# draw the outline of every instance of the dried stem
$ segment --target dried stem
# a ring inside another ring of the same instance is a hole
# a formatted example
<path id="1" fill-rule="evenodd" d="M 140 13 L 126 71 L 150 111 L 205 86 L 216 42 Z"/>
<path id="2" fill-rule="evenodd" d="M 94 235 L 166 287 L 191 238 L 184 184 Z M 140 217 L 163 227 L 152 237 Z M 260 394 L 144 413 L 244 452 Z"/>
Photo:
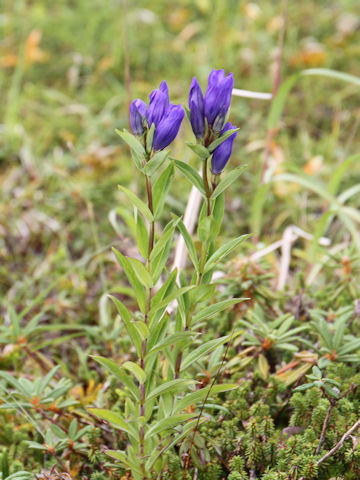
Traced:
<path id="1" fill-rule="evenodd" d="M 321 447 L 325 437 L 326 431 L 329 421 L 332 410 L 334 407 L 336 403 L 336 399 L 332 398 L 331 400 L 330 398 L 330 403 L 327 412 L 326 417 L 325 417 L 318 445 L 315 451 L 315 455 L 319 454 Z"/>
<path id="2" fill-rule="evenodd" d="M 337 451 L 343 447 L 344 443 L 351 434 L 360 427 L 360 420 L 357 420 L 353 426 L 346 432 L 344 434 L 338 443 L 328 452 L 316 462 L 316 465 L 320 465 L 322 463 L 328 458 L 335 454 Z"/>

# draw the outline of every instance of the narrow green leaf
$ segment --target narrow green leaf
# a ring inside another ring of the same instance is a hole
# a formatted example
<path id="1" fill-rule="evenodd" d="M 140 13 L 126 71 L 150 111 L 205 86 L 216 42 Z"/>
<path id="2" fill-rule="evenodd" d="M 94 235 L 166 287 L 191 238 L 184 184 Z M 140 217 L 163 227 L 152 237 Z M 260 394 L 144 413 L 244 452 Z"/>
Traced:
<path id="1" fill-rule="evenodd" d="M 133 474 L 140 476 L 139 478 L 141 478 L 142 473 L 139 467 L 139 462 L 135 463 L 127 456 L 125 452 L 121 451 L 111 450 L 105 450 L 105 454 L 112 458 L 121 462 L 123 466 L 127 469 L 131 470 Z"/>
<path id="2" fill-rule="evenodd" d="M 143 158 L 145 157 L 145 150 L 144 148 L 134 135 L 125 130 L 121 131 L 117 129 L 115 129 L 116 133 L 122 138 L 137 155 Z"/>
<path id="3" fill-rule="evenodd" d="M 151 399 L 155 398 L 160 395 L 162 395 L 166 393 L 172 393 L 176 391 L 179 391 L 179 389 L 184 389 L 184 387 L 188 385 L 198 383 L 194 380 L 188 379 L 175 379 L 166 382 L 149 392 L 147 396 L 147 401 Z"/>
<path id="4" fill-rule="evenodd" d="M 293 182 L 311 190 L 315 193 L 329 202 L 336 203 L 336 199 L 331 194 L 327 192 L 326 188 L 319 183 L 307 177 L 288 173 L 283 173 L 285 174 L 280 174 L 273 177 L 271 181 L 278 181 Z"/>
<path id="5" fill-rule="evenodd" d="M 246 234 L 234 239 L 229 241 L 223 245 L 217 250 L 214 253 L 207 261 L 204 268 L 204 273 L 205 273 L 215 267 L 217 263 L 218 263 L 231 253 L 235 249 L 244 241 L 248 239 L 252 235 Z"/>
<path id="6" fill-rule="evenodd" d="M 195 405 L 199 402 L 204 400 L 210 389 L 211 389 L 211 395 L 214 395 L 239 388 L 239 384 L 218 384 L 220 385 L 209 386 L 188 394 L 176 403 L 174 407 L 173 414 L 184 410 L 190 406 Z"/>
<path id="7" fill-rule="evenodd" d="M 192 323 L 197 323 L 202 320 L 210 318 L 220 312 L 232 306 L 242 302 L 249 299 L 245 298 L 237 298 L 221 301 L 209 306 L 204 308 L 193 316 Z"/>
<path id="8" fill-rule="evenodd" d="M 140 252 L 143 257 L 143 258 L 147 258 L 148 251 L 149 237 L 145 222 L 142 216 L 138 214 L 138 211 L 135 207 L 135 219 L 136 229 L 135 234 L 138 247 Z"/>
<path id="9" fill-rule="evenodd" d="M 288 95 L 295 83 L 299 77 L 299 75 L 295 74 L 286 79 L 280 86 L 275 97 L 271 100 L 271 105 L 267 120 L 267 127 L 269 130 L 274 129 L 278 126 Z"/>
<path id="10" fill-rule="evenodd" d="M 137 259 L 129 257 L 127 257 L 127 258 L 131 265 L 135 274 L 140 282 L 146 287 L 148 288 L 152 288 L 153 286 L 153 281 L 151 276 L 149 272 L 145 267 L 144 264 Z"/>
<path id="11" fill-rule="evenodd" d="M 153 187 L 153 197 L 154 211 L 155 219 L 159 219 L 161 215 L 165 202 L 170 185 L 172 176 L 174 171 L 173 163 L 170 163 L 161 174 L 154 184 Z"/>
<path id="12" fill-rule="evenodd" d="M 186 370 L 189 366 L 198 361 L 206 355 L 213 351 L 220 345 L 224 344 L 229 340 L 231 336 L 227 335 L 216 339 L 211 340 L 201 345 L 184 357 L 181 366 L 181 371 Z"/>
<path id="13" fill-rule="evenodd" d="M 150 223 L 154 220 L 154 217 L 147 205 L 140 199 L 130 190 L 120 185 L 119 184 L 118 189 L 121 191 L 125 193 L 130 200 L 139 210 Z"/>
<path id="14" fill-rule="evenodd" d="M 94 408 L 89 408 L 88 410 L 97 417 L 110 423 L 110 425 L 127 433 L 133 437 L 137 442 L 139 439 L 138 433 L 134 427 L 125 421 L 123 417 L 119 414 L 111 411 L 110 410 Z"/>
<path id="15" fill-rule="evenodd" d="M 186 144 L 197 156 L 203 160 L 207 159 L 211 155 L 208 149 L 204 146 L 199 144 L 195 144 L 190 142 L 186 142 Z"/>
<path id="16" fill-rule="evenodd" d="M 150 153 L 152 149 L 153 143 L 153 139 L 155 131 L 155 125 L 153 122 L 147 134 L 146 141 L 146 151 Z"/>
<path id="17" fill-rule="evenodd" d="M 248 165 L 243 165 L 236 168 L 229 173 L 227 175 L 224 179 L 221 180 L 213 192 L 211 196 L 212 199 L 215 199 L 217 197 L 236 181 L 242 173 L 246 170 L 247 166 Z"/>
<path id="18" fill-rule="evenodd" d="M 193 185 L 199 190 L 204 197 L 206 197 L 206 195 L 203 184 L 203 181 L 201 177 L 197 171 L 192 167 L 184 162 L 179 160 L 174 160 L 174 162 L 176 166 L 190 182 Z"/>
<path id="19" fill-rule="evenodd" d="M 141 343 L 142 343 L 140 335 L 135 327 L 132 323 L 131 318 L 131 313 L 126 307 L 120 300 L 113 296 L 109 295 L 116 307 L 121 317 L 125 324 L 128 333 L 134 346 L 135 346 L 137 353 L 140 357 L 141 353 Z"/>
<path id="20" fill-rule="evenodd" d="M 146 308 L 146 292 L 143 286 L 136 275 L 132 266 L 128 258 L 122 255 L 117 249 L 113 248 L 113 253 L 114 251 L 116 257 L 123 269 L 129 281 L 135 292 L 137 302 L 142 312 L 144 313 Z"/>
<path id="21" fill-rule="evenodd" d="M 192 336 L 197 335 L 196 333 L 188 331 L 182 331 L 184 332 L 179 332 L 169 335 L 163 339 L 151 348 L 152 349 L 148 351 L 148 354 L 151 354 L 161 350 L 171 345 L 175 345 L 180 342 L 181 342 L 185 339 L 191 338 Z"/>
<path id="22" fill-rule="evenodd" d="M 144 170 L 145 174 L 152 176 L 164 163 L 168 157 L 170 152 L 169 150 L 163 150 L 158 152 L 146 163 L 146 164 L 143 170 Z"/>
<path id="23" fill-rule="evenodd" d="M 345 160 L 339 165 L 331 176 L 329 181 L 327 187 L 328 192 L 333 195 L 337 193 L 339 186 L 342 180 L 345 173 L 348 172 L 352 164 L 360 159 L 360 152 L 349 157 Z"/>
<path id="24" fill-rule="evenodd" d="M 156 434 L 165 432 L 172 429 L 178 425 L 182 424 L 188 420 L 195 417 L 197 414 L 178 414 L 180 415 L 175 415 L 161 420 L 154 425 L 150 427 L 148 431 L 145 434 L 145 439 L 150 438 Z"/>
<path id="25" fill-rule="evenodd" d="M 185 293 L 189 291 L 195 287 L 193 286 L 189 286 L 187 287 L 183 287 L 178 289 L 174 291 L 163 299 L 157 304 L 153 306 L 149 313 L 150 317 L 154 315 L 157 311 L 167 306 L 173 301 L 177 299 Z"/>
<path id="26" fill-rule="evenodd" d="M 212 142 L 208 148 L 209 152 L 212 153 L 213 153 L 215 149 L 225 141 L 225 140 L 238 131 L 239 131 L 239 128 L 235 128 L 235 129 L 228 130 L 222 134 L 222 135 Z"/>
<path id="27" fill-rule="evenodd" d="M 177 226 L 183 238 L 189 254 L 189 256 L 196 270 L 197 272 L 199 268 L 199 264 L 195 247 L 194 243 L 182 220 L 181 219 L 177 225 Z M 173 214 L 174 218 L 179 218 L 174 216 Z"/>
<path id="28" fill-rule="evenodd" d="M 150 258 L 152 262 L 158 255 L 162 254 L 167 243 L 173 237 L 174 231 L 178 222 L 181 220 L 179 218 L 177 221 L 171 220 L 166 226 L 160 238 L 156 243 L 151 253 Z"/>
<path id="29" fill-rule="evenodd" d="M 138 387 L 135 384 L 132 378 L 126 374 L 126 373 L 114 360 L 99 356 L 92 356 L 93 359 L 98 363 L 103 366 L 107 369 L 119 379 L 128 389 L 132 394 L 135 400 L 139 400 L 140 396 Z"/>
<path id="30" fill-rule="evenodd" d="M 146 375 L 144 371 L 140 366 L 133 362 L 129 361 L 128 361 L 121 365 L 124 368 L 130 372 L 136 377 L 140 384 L 141 384 L 145 383 L 146 379 Z"/>

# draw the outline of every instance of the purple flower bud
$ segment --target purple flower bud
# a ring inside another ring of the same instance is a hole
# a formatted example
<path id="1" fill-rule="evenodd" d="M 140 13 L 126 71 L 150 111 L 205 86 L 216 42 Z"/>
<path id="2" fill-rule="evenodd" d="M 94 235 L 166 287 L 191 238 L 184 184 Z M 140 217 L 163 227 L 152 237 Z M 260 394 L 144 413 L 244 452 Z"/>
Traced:
<path id="1" fill-rule="evenodd" d="M 202 91 L 198 81 L 194 76 L 190 88 L 189 97 L 190 119 L 191 125 L 194 133 L 197 138 L 203 138 L 205 130 L 204 107 L 204 99 Z"/>
<path id="2" fill-rule="evenodd" d="M 144 120 L 146 113 L 146 109 L 147 107 L 145 102 L 140 99 L 135 99 L 130 106 L 130 121 L 133 132 L 136 135 L 142 135 L 144 132 Z"/>
<path id="3" fill-rule="evenodd" d="M 180 126 L 185 114 L 183 107 L 180 105 L 169 104 L 163 117 L 160 122 L 156 126 L 153 142 L 153 146 L 154 150 L 161 150 L 167 147 L 175 138 L 179 130 Z"/>
<path id="4" fill-rule="evenodd" d="M 167 98 L 167 106 L 168 106 L 170 102 L 169 99 L 169 89 L 166 81 L 165 80 L 160 83 L 159 90 L 165 94 Z"/>
<path id="5" fill-rule="evenodd" d="M 161 120 L 164 114 L 169 102 L 168 95 L 159 89 L 157 89 L 150 93 L 150 99 L 149 106 L 147 110 L 146 115 L 148 123 L 149 129 L 153 122 L 156 127 Z"/>
<path id="6" fill-rule="evenodd" d="M 214 151 L 211 162 L 211 167 L 212 173 L 216 174 L 220 174 L 225 167 L 230 157 L 232 152 L 233 144 L 235 138 L 237 134 L 237 131 L 221 143 Z M 232 129 L 236 128 L 230 122 L 226 123 L 226 124 L 221 132 L 221 136 L 225 132 Z"/>
<path id="7" fill-rule="evenodd" d="M 229 73 L 225 78 L 224 70 L 214 70 L 210 73 L 209 77 L 207 90 L 205 95 L 204 106 L 205 116 L 215 132 L 219 132 L 223 128 L 227 113 L 230 106 L 232 91 L 234 82 L 232 73 Z"/>

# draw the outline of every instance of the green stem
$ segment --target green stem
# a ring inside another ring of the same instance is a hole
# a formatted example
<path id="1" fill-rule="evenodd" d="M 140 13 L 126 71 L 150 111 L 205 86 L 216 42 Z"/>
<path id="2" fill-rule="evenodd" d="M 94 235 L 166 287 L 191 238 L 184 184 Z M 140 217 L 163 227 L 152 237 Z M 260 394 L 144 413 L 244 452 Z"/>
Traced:
<path id="1" fill-rule="evenodd" d="M 211 201 L 210 196 L 211 198 L 211 192 L 208 179 L 208 174 L 207 170 L 208 158 L 206 158 L 203 163 L 203 178 L 204 186 L 206 194 L 207 202 L 207 216 L 211 216 Z"/>
<path id="2" fill-rule="evenodd" d="M 212 193 L 209 184 L 207 167 L 208 163 L 208 158 L 206 158 L 203 163 L 203 178 L 204 186 L 206 194 L 207 210 L 207 216 L 211 216 L 211 195 Z M 202 282 L 206 260 L 207 252 L 207 242 L 201 244 L 201 255 L 199 265 L 199 269 L 197 277 L 196 286 L 199 286 Z M 186 318 L 185 325 L 185 331 L 189 330 L 192 317 L 196 306 L 195 302 L 190 305 Z M 180 350 L 178 353 L 175 366 L 175 379 L 179 377 L 183 352 Z"/>
<path id="3" fill-rule="evenodd" d="M 145 463 L 144 459 L 145 455 L 145 429 L 143 424 L 139 430 L 139 439 L 140 467 L 143 480 L 148 480 L 145 468 Z M 149 230 L 149 236 L 148 251 L 146 261 L 147 270 L 151 273 L 151 254 L 154 247 L 155 231 L 155 224 L 154 220 L 150 223 Z M 153 204 L 152 186 L 149 176 L 145 175 L 145 179 L 148 203 L 148 207 L 152 214 L 154 213 Z M 139 411 L 140 417 L 145 417 L 146 384 L 142 383 L 139 388 L 140 392 L 140 402 Z M 147 300 L 144 319 L 146 326 L 149 321 L 149 313 L 151 308 L 152 290 L 150 286 L 147 290 Z M 140 366 L 145 372 L 145 360 L 147 343 L 145 338 L 142 343 L 140 361 Z"/>

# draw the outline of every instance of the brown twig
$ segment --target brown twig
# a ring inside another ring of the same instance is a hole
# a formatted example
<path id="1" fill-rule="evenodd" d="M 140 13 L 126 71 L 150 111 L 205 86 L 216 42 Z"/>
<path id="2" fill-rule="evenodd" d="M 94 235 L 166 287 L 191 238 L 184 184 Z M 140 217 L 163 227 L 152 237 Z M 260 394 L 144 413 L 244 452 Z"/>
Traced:
<path id="1" fill-rule="evenodd" d="M 341 438 L 339 442 L 328 452 L 316 462 L 317 466 L 324 462 L 326 459 L 333 455 L 339 450 L 343 447 L 344 443 L 347 439 L 353 432 L 359 428 L 360 424 L 360 419 L 355 422 L 355 424 L 348 430 L 347 430 Z"/>
<path id="2" fill-rule="evenodd" d="M 333 398 L 329 399 L 330 403 L 323 425 L 318 445 L 315 452 L 316 456 L 320 452 L 321 446 L 325 438 L 326 431 L 329 421 L 332 410 L 336 404 L 337 401 L 343 398 L 344 398 L 353 391 L 357 389 L 357 385 L 353 383 L 349 386 L 349 387 L 346 392 L 345 392 L 338 398 Z"/>
<path id="3" fill-rule="evenodd" d="M 318 445 L 315 451 L 315 455 L 319 454 L 321 447 L 325 437 L 326 431 L 329 421 L 331 413 L 336 403 L 336 399 L 332 398 L 331 400 L 330 398 L 330 403 L 327 412 L 326 417 L 325 417 L 321 433 Z"/>

